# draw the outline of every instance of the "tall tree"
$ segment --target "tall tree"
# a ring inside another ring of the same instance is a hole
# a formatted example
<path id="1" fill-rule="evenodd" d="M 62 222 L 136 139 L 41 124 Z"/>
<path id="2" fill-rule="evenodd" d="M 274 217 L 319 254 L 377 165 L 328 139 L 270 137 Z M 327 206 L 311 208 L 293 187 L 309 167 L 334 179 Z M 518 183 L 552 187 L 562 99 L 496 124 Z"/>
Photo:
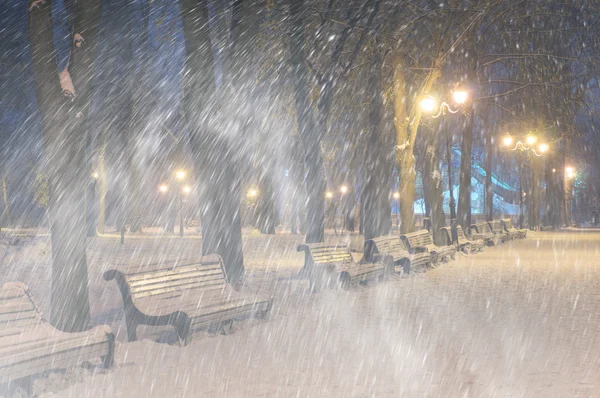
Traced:
<path id="1" fill-rule="evenodd" d="M 303 0 L 288 0 L 291 21 L 290 36 L 290 57 L 289 62 L 292 69 L 294 90 L 296 105 L 296 112 L 301 150 L 303 154 L 305 175 L 304 173 L 303 184 L 306 188 L 306 243 L 324 242 L 324 216 L 325 184 L 324 172 L 321 151 L 321 141 L 323 132 L 318 128 L 309 95 L 309 76 L 306 64 L 306 56 L 304 50 L 305 42 L 304 31 L 305 27 L 304 16 L 305 9 Z"/>
<path id="2" fill-rule="evenodd" d="M 63 331 L 73 332 L 88 329 L 90 323 L 86 253 L 86 214 L 85 187 L 90 174 L 85 162 L 86 146 L 85 121 L 90 108 L 91 85 L 94 63 L 94 54 L 101 11 L 101 0 L 79 0 L 76 5 L 70 4 L 69 9 L 74 10 L 73 44 L 69 66 L 73 84 L 77 91 L 64 90 L 61 98 L 61 87 L 55 64 L 52 34 L 51 1 L 35 0 L 29 2 L 29 33 L 38 104 L 43 122 L 45 161 L 51 187 L 49 212 L 51 224 L 52 256 L 52 300 L 51 321 L 54 326 Z"/>
<path id="3" fill-rule="evenodd" d="M 216 116 L 223 112 L 219 108 L 222 104 L 216 91 L 214 76 L 213 56 L 209 30 L 207 5 L 205 0 L 182 0 L 182 16 L 185 39 L 186 54 L 183 87 L 183 111 L 190 137 L 197 177 L 202 185 L 200 190 L 202 237 L 202 254 L 216 253 L 223 257 L 229 282 L 238 282 L 244 275 L 240 211 L 241 192 L 241 183 L 237 173 L 241 166 L 236 148 L 228 139 L 226 134 L 217 129 L 224 127 L 215 122 Z"/>

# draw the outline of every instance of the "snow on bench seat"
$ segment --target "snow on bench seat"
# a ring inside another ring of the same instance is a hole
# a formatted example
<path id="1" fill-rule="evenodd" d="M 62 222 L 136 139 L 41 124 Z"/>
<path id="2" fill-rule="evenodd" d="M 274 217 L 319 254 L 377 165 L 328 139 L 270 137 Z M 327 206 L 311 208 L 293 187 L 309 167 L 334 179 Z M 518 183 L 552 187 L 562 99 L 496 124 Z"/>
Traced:
<path id="1" fill-rule="evenodd" d="M 129 341 L 135 341 L 137 337 L 136 330 L 138 325 L 170 325 L 176 329 L 180 344 L 185 345 L 189 343 L 190 332 L 213 327 L 222 328 L 230 324 L 235 319 L 248 316 L 265 317 L 272 307 L 272 297 L 247 295 L 234 290 L 227 282 L 222 259 L 217 255 L 203 256 L 199 263 L 172 266 L 172 268 L 146 269 L 141 268 L 130 272 L 113 269 L 104 272 L 104 280 L 115 280 L 121 293 L 124 304 L 126 326 Z"/>
<path id="2" fill-rule="evenodd" d="M 401 267 L 401 269 L 407 275 L 410 271 L 411 266 L 419 266 L 421 265 L 428 266 L 431 260 L 430 256 L 428 252 L 417 253 L 411 254 L 400 239 L 399 236 L 388 235 L 366 240 L 364 246 L 364 257 L 365 261 L 370 262 L 382 261 L 389 268 L 396 272 L 401 271 L 396 267 Z"/>
<path id="3" fill-rule="evenodd" d="M 356 263 L 353 259 L 347 245 L 343 243 L 336 244 L 314 243 L 302 244 L 297 247 L 298 252 L 304 251 L 305 255 L 304 267 L 302 272 L 309 277 L 311 289 L 314 291 L 320 290 L 322 286 L 330 286 L 338 284 L 343 288 L 348 288 L 352 283 L 359 282 L 366 282 L 370 280 L 379 279 L 383 278 L 385 270 L 383 263 L 377 262 L 370 263 L 366 262 Z"/>
<path id="4" fill-rule="evenodd" d="M 72 333 L 61 332 L 47 323 L 38 309 L 24 284 L 17 282 L 3 284 L 0 290 L 0 384 L 10 383 L 23 378 L 49 370 L 65 368 L 76 365 L 89 360 L 100 357 L 106 367 L 112 366 L 114 350 L 114 337 L 109 326 L 105 325 L 98 326 L 84 332 Z"/>
<path id="5" fill-rule="evenodd" d="M 456 247 L 452 246 L 438 246 L 434 244 L 433 239 L 427 230 L 423 229 L 418 231 L 401 235 L 401 238 L 411 253 L 415 253 L 427 251 L 431 256 L 431 262 L 436 263 L 442 260 L 450 258 L 454 259 L 456 251 Z"/>

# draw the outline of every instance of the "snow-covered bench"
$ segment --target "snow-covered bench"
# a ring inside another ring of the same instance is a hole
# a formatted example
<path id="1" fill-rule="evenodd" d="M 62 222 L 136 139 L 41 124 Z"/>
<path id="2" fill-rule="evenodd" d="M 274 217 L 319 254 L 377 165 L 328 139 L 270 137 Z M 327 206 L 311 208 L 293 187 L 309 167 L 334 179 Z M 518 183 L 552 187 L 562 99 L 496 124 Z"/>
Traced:
<path id="1" fill-rule="evenodd" d="M 457 245 L 460 249 L 466 253 L 470 253 L 482 251 L 484 248 L 485 244 L 483 239 L 472 239 L 471 237 L 467 237 L 464 232 L 462 226 L 458 225 L 456 226 L 457 236 Z M 452 242 L 452 238 L 451 227 L 442 227 L 441 229 L 446 237 L 450 245 Z"/>
<path id="2" fill-rule="evenodd" d="M 527 229 L 517 229 L 513 226 L 512 221 L 512 219 L 508 218 L 506 219 L 501 220 L 505 230 L 510 234 L 516 234 L 517 239 L 525 239 L 527 234 Z"/>
<path id="3" fill-rule="evenodd" d="M 485 221 L 470 225 L 471 235 L 472 239 L 484 239 L 485 243 L 491 246 L 494 246 L 503 241 L 503 237 L 498 235 L 493 232 L 488 222 Z"/>
<path id="4" fill-rule="evenodd" d="M 491 220 L 493 221 L 488 221 L 491 231 L 500 237 L 501 237 L 503 241 L 516 239 L 519 233 L 515 232 L 509 232 L 505 230 L 503 224 L 501 220 Z"/>
<path id="5" fill-rule="evenodd" d="M 170 268 L 149 269 L 145 267 L 128 272 L 109 270 L 104 273 L 104 279 L 108 281 L 115 279 L 121 293 L 124 304 L 125 319 L 129 341 L 136 341 L 136 329 L 138 325 L 170 325 L 176 329 L 180 345 L 185 345 L 189 343 L 190 332 L 206 328 L 218 328 L 224 330 L 230 326 L 233 320 L 247 316 L 266 317 L 272 306 L 272 297 L 252 296 L 238 292 L 227 283 L 222 260 L 218 255 L 203 256 L 199 263 L 174 266 Z"/>
<path id="6" fill-rule="evenodd" d="M 26 378 L 32 375 L 41 373 L 48 370 L 66 368 L 96 358 L 102 358 L 105 367 L 112 367 L 114 355 L 114 337 L 109 326 L 105 325 L 95 327 L 87 331 L 75 333 L 67 333 L 58 330 L 47 323 L 38 309 L 24 284 L 19 282 L 4 283 L 0 289 L 0 384 L 23 383 L 26 389 L 30 389 L 31 385 Z"/>
<path id="7" fill-rule="evenodd" d="M 401 267 L 405 274 L 409 274 L 411 266 L 417 266 L 422 265 L 429 266 L 431 259 L 429 253 L 425 252 L 410 254 L 408 250 L 398 236 L 388 235 L 379 237 L 365 241 L 364 248 L 364 260 L 371 263 L 378 262 L 382 262 L 386 264 L 386 268 L 393 270 L 393 272 L 397 272 L 397 267 Z"/>
<path id="8" fill-rule="evenodd" d="M 366 262 L 356 263 L 352 257 L 349 249 L 346 244 L 341 243 L 336 245 L 321 243 L 311 243 L 297 246 L 297 252 L 305 251 L 305 260 L 302 274 L 309 276 L 310 286 L 313 291 L 319 291 L 323 285 L 328 286 L 339 283 L 342 288 L 348 288 L 352 282 L 366 282 L 370 280 L 383 278 L 385 269 L 383 263 L 379 262 Z"/>
<path id="9" fill-rule="evenodd" d="M 436 263 L 450 258 L 454 259 L 456 251 L 456 247 L 452 246 L 436 246 L 428 230 L 423 229 L 418 231 L 401 235 L 401 238 L 411 253 L 416 253 L 428 251 L 431 257 L 431 262 Z"/>

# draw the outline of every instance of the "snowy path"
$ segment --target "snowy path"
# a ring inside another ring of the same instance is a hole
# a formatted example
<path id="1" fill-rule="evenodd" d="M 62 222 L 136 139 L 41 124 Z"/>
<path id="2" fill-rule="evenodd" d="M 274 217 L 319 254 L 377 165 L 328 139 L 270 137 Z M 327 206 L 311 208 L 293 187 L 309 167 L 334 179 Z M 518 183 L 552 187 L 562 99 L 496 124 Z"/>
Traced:
<path id="1" fill-rule="evenodd" d="M 201 335 L 187 347 L 182 348 L 153 340 L 172 340 L 172 332 L 139 328 L 140 342 L 124 343 L 124 329 L 118 332 L 116 368 L 108 371 L 76 369 L 36 381 L 36 390 L 62 397 L 98 397 L 228 396 L 239 397 L 291 396 L 312 397 L 333 396 L 530 397 L 567 396 L 600 397 L 600 294 L 600 232 L 584 233 L 536 233 L 527 240 L 503 245 L 473 256 L 458 256 L 456 261 L 423 274 L 344 292 L 328 292 L 309 296 L 306 282 L 288 278 L 303 262 L 294 249 L 294 237 L 277 237 L 269 242 L 261 237 L 246 247 L 251 279 L 250 288 L 271 291 L 276 295 L 276 305 L 270 321 L 247 321 L 236 324 L 236 333 L 228 336 Z M 116 288 L 99 279 L 100 270 L 91 269 L 94 320 L 109 323 L 115 329 L 124 328 Z M 93 253 L 105 251 L 92 245 L 90 268 L 99 263 Z M 277 257 L 285 265 L 276 271 Z"/>

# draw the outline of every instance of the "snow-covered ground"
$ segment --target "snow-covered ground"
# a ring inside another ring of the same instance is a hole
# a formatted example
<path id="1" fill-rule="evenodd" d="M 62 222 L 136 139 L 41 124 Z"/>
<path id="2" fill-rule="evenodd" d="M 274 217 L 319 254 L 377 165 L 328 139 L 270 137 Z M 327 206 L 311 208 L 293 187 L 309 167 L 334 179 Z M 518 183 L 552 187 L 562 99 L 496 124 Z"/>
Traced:
<path id="1" fill-rule="evenodd" d="M 156 238 L 151 232 L 130 238 L 120 247 L 116 235 L 91 239 L 89 244 L 90 294 L 94 323 L 108 323 L 117 334 L 116 366 L 106 372 L 93 364 L 44 375 L 35 381 L 34 392 L 43 396 L 78 397 L 148 397 L 221 396 L 244 397 L 286 396 L 315 397 L 331 396 L 532 397 L 566 396 L 600 397 L 600 270 L 600 230 L 581 231 L 531 233 L 527 240 L 504 244 L 473 256 L 457 255 L 457 260 L 433 270 L 346 291 L 329 291 L 310 295 L 307 281 L 294 278 L 304 259 L 294 248 L 303 238 L 284 234 L 273 237 L 244 234 L 245 258 L 248 275 L 246 290 L 269 292 L 277 299 L 270 319 L 238 322 L 232 336 L 200 334 L 186 347 L 173 346 L 174 334 L 167 328 L 138 328 L 139 342 L 126 343 L 121 300 L 114 282 L 106 282 L 101 278 L 103 270 L 130 262 L 163 261 L 198 257 L 201 241 L 197 236 Z M 43 310 L 48 311 L 49 241 L 45 236 L 18 246 L 0 246 L 3 254 L 0 282 L 18 279 L 27 282 Z M 345 237 L 353 249 L 361 249 L 360 236 Z M 328 240 L 342 239 L 329 233 Z"/>

